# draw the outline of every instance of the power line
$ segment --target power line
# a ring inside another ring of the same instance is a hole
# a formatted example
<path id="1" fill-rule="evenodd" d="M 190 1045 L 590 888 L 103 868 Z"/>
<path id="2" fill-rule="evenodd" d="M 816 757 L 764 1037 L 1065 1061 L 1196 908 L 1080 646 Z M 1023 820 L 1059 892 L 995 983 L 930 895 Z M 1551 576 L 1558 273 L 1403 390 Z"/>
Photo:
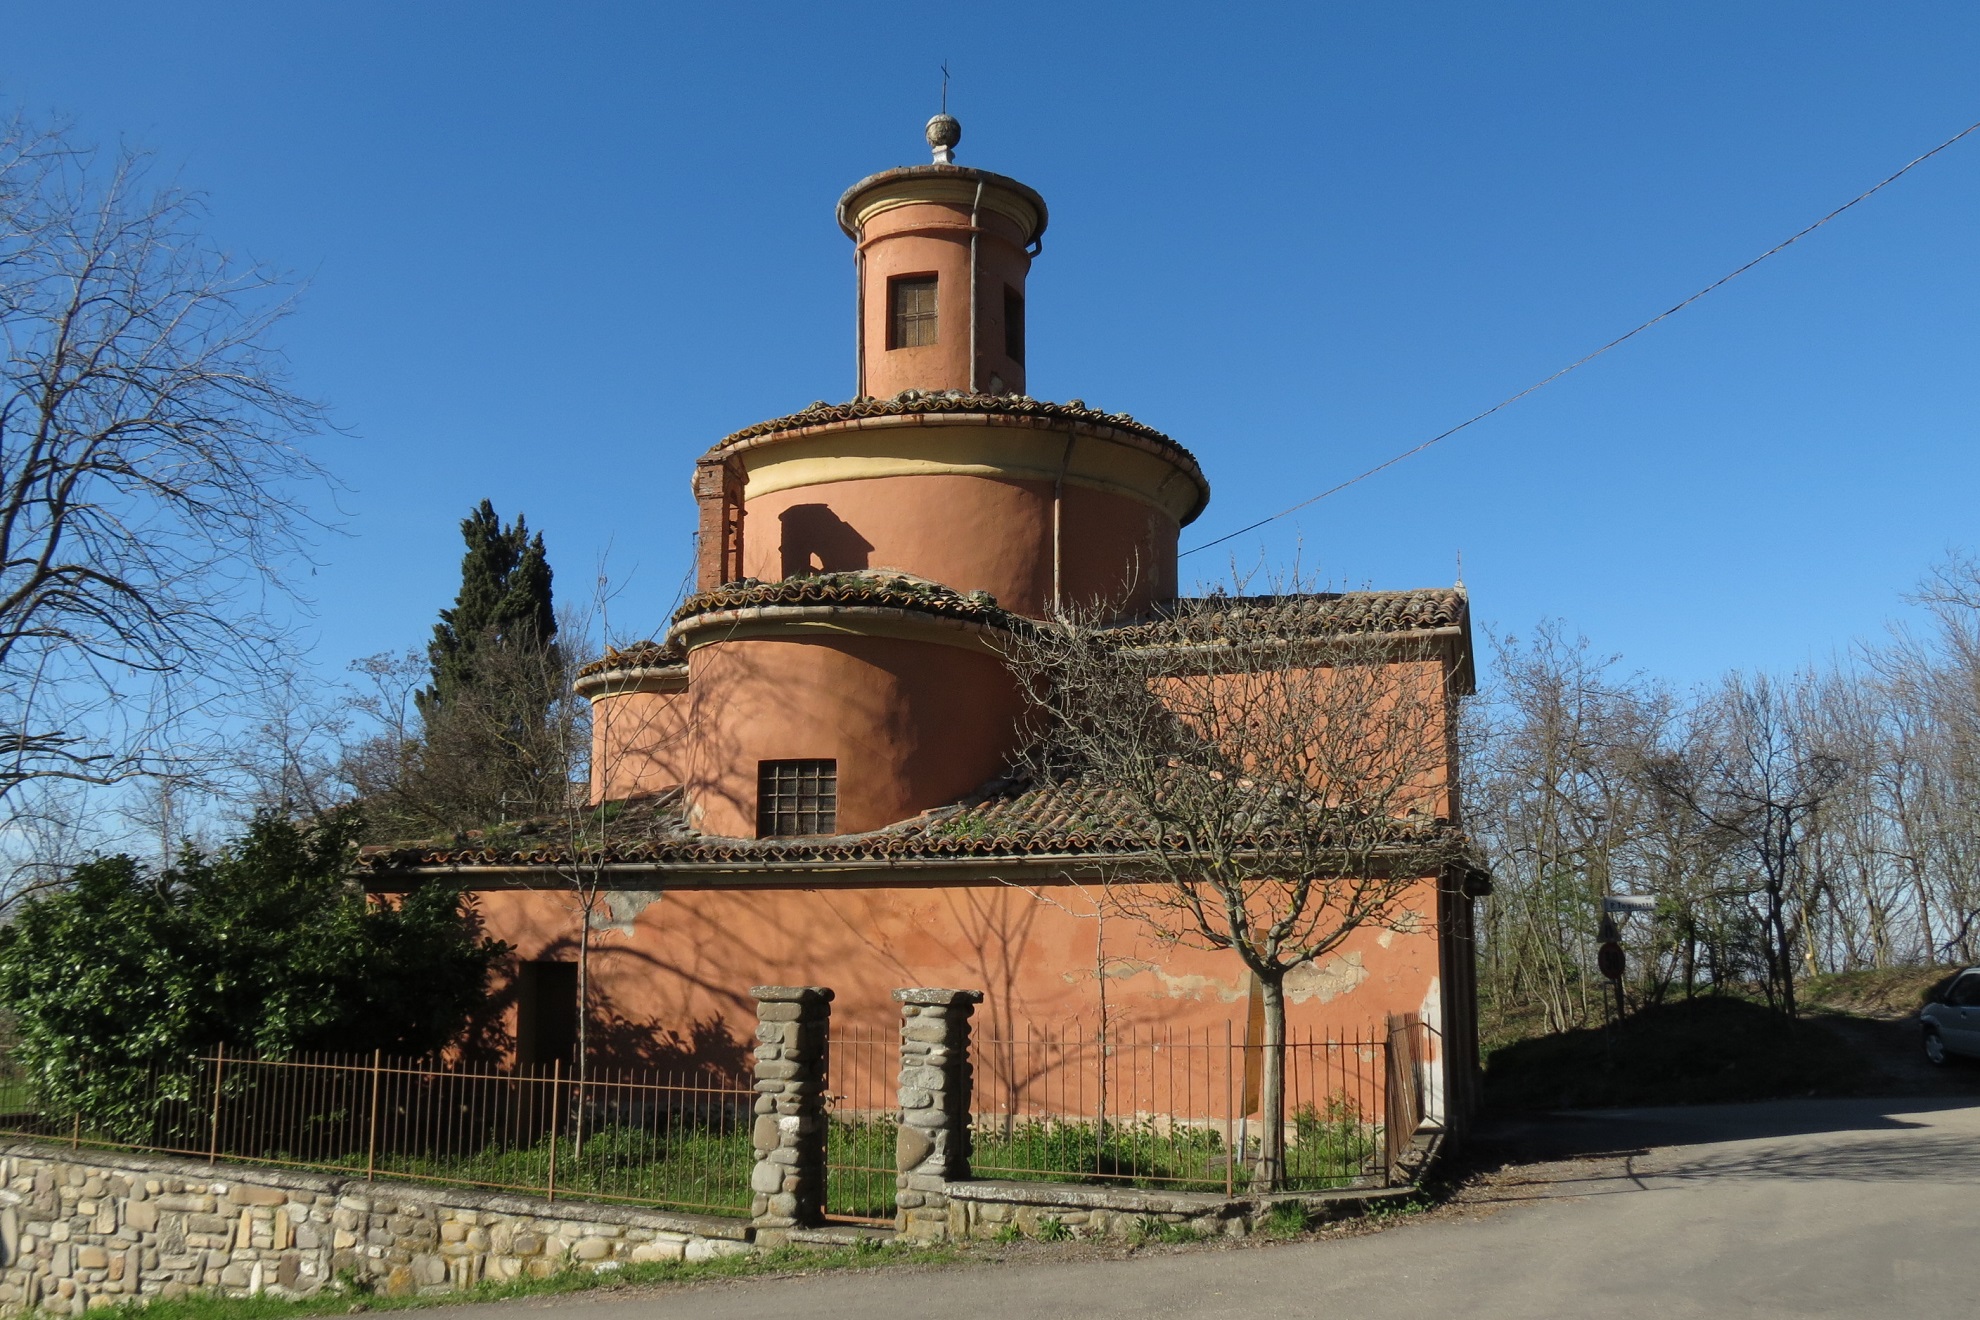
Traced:
<path id="1" fill-rule="evenodd" d="M 1421 452 L 1495 414 L 1619 346 L 1699 300 L 1863 202 L 1920 165 L 1980 129 L 1977 121 L 1911 161 L 1878 183 L 1771 248 L 1659 314 L 1542 379 L 1444 431 L 1332 487 L 1276 513 L 1180 553 L 1179 558 L 1205 550 L 1281 519 L 1373 476 Z"/>

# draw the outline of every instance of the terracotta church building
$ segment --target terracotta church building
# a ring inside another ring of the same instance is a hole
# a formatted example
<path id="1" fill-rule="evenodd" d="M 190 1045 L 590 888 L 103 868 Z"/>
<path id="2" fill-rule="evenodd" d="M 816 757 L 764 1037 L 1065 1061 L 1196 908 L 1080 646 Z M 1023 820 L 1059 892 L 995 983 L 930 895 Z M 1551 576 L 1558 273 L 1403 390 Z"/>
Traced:
<path id="1" fill-rule="evenodd" d="M 610 653 L 583 670 L 576 689 L 593 708 L 590 835 L 541 832 L 368 854 L 369 886 L 386 893 L 438 873 L 467 879 L 489 932 L 516 946 L 498 1043 L 527 1064 L 568 1052 L 586 892 L 594 1048 L 627 1059 L 738 1059 L 752 1038 L 754 983 L 832 986 L 834 1022 L 896 1024 L 895 988 L 939 985 L 984 991 L 978 1022 L 995 1031 L 1092 1019 L 1103 986 L 1117 1020 L 1184 1025 L 1243 1022 L 1252 988 L 1238 958 L 1165 945 L 1127 923 L 1108 923 L 1103 957 L 1084 905 L 1124 844 L 1120 824 L 1076 786 L 1014 778 L 1025 702 L 999 647 L 1000 629 L 1074 603 L 1109 602 L 1125 621 L 1175 605 L 1179 532 L 1205 511 L 1211 487 L 1194 455 L 1132 416 L 1027 395 L 1027 279 L 1048 227 L 1046 200 L 1018 180 L 952 162 L 960 126 L 944 115 L 928 125 L 934 161 L 874 173 L 844 192 L 835 212 L 858 266 L 854 397 L 748 426 L 712 445 L 691 473 L 699 515 L 697 587 L 659 640 Z M 1468 1095 L 1475 1049 L 1471 906 L 1483 879 L 1465 868 L 1422 877 L 1415 929 L 1359 932 L 1321 965 L 1297 968 L 1287 981 L 1290 1024 L 1354 1033 L 1411 1012 L 1440 1032 L 1442 1063 L 1432 1094 Z M 1302 597 L 1307 630 L 1412 638 L 1456 691 L 1472 683 L 1468 606 L 1462 588 Z M 1456 828 L 1456 770 L 1446 765 L 1439 815 Z"/>

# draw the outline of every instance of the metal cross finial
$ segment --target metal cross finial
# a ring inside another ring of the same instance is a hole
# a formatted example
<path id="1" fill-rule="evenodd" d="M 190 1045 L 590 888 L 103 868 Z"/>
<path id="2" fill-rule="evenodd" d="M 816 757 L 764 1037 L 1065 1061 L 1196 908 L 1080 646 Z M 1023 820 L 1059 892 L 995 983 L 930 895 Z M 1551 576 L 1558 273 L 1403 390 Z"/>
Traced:
<path id="1" fill-rule="evenodd" d="M 941 111 L 927 122 L 925 136 L 933 154 L 933 163 L 947 165 L 953 163 L 953 149 L 960 139 L 961 130 L 958 121 L 947 113 L 946 102 L 950 75 L 946 60 L 940 66 L 942 74 Z"/>

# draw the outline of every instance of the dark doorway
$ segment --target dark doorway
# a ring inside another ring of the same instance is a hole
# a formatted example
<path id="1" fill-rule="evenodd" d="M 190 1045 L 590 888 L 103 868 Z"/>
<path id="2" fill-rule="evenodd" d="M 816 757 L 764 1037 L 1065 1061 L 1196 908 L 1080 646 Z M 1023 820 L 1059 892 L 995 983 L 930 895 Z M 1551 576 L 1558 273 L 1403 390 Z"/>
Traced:
<path id="1" fill-rule="evenodd" d="M 549 1071 L 555 1062 L 562 1062 L 568 1071 L 574 1064 L 577 1038 L 578 965 L 572 961 L 533 961 L 520 964 L 517 986 L 517 1064 L 519 1069 Z"/>
<path id="2" fill-rule="evenodd" d="M 858 532 L 824 504 L 805 504 L 791 506 L 780 514 L 782 577 L 787 578 L 822 572 L 842 572 L 868 568 L 872 546 Z"/>

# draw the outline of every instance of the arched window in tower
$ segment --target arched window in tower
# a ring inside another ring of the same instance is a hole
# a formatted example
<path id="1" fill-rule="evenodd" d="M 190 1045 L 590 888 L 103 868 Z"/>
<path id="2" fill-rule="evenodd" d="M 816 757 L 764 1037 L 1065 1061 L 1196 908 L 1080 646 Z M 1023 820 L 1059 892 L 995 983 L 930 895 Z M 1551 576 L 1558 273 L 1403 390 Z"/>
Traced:
<path id="1" fill-rule="evenodd" d="M 937 343 L 937 278 L 934 274 L 899 275 L 889 280 L 889 319 L 888 348 L 893 349 L 931 345 Z"/>

